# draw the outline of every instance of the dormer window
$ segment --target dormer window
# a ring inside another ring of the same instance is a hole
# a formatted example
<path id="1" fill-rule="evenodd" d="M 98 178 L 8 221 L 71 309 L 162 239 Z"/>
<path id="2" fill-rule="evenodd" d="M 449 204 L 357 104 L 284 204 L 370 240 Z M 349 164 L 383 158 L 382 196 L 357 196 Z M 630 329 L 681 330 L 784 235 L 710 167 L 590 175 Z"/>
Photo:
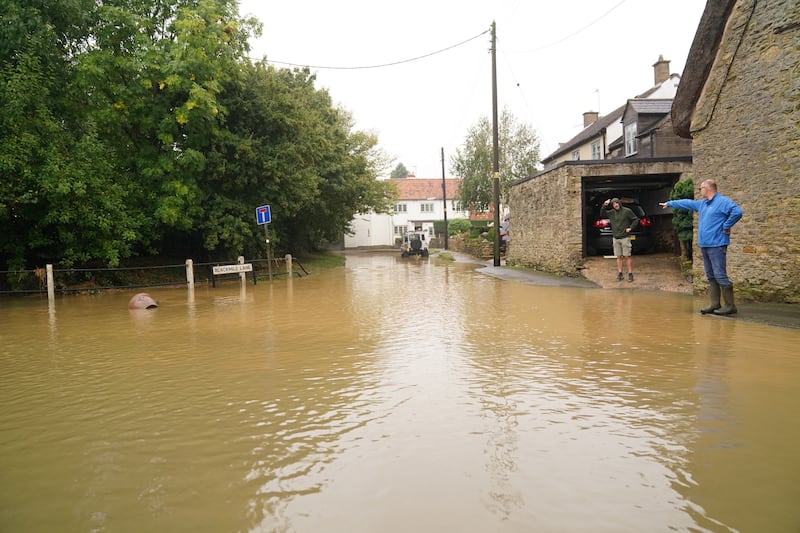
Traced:
<path id="1" fill-rule="evenodd" d="M 637 124 L 634 122 L 629 124 L 625 125 L 624 129 L 625 149 L 625 157 L 631 156 L 636 154 L 638 150 L 637 137 Z"/>

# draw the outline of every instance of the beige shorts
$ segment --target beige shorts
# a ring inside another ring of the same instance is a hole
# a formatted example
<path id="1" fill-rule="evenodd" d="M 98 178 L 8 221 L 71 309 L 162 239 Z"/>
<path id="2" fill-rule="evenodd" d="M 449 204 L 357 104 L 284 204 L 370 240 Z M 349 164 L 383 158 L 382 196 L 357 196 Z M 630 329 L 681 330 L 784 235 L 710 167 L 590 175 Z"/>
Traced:
<path id="1" fill-rule="evenodd" d="M 630 237 L 626 237 L 621 239 L 613 238 L 613 251 L 615 257 L 626 257 L 631 256 L 631 252 L 632 248 Z"/>

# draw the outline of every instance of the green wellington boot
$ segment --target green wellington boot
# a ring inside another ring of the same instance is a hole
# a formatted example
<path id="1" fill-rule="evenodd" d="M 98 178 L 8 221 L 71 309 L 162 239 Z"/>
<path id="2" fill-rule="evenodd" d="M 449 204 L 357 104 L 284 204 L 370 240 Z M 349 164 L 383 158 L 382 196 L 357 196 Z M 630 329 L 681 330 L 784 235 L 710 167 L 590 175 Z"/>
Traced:
<path id="1" fill-rule="evenodd" d="M 713 311 L 714 314 L 723 316 L 737 313 L 737 309 L 734 302 L 734 294 L 732 285 L 725 286 L 720 287 L 722 295 L 725 305 L 720 309 Z"/>
<path id="2" fill-rule="evenodd" d="M 710 282 L 709 291 L 709 305 L 706 307 L 700 310 L 701 314 L 708 314 L 712 313 L 717 310 L 721 308 L 720 302 L 720 298 L 721 294 L 720 289 L 720 285 L 714 281 Z"/>

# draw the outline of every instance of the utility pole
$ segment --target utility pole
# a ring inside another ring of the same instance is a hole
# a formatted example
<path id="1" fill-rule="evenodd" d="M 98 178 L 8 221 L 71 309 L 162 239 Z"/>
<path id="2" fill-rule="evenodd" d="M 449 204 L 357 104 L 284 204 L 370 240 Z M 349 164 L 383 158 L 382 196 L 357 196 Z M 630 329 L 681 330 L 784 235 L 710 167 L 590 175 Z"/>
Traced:
<path id="1" fill-rule="evenodd" d="M 444 217 L 444 249 L 448 251 L 449 237 L 449 233 L 447 213 L 447 200 L 446 187 L 445 172 L 444 155 L 443 146 L 441 149 L 442 181 L 442 193 L 443 197 Z"/>
<path id="2" fill-rule="evenodd" d="M 493 252 L 494 259 L 493 263 L 495 267 L 500 266 L 500 215 L 499 217 L 500 203 L 499 168 L 499 136 L 497 94 L 496 57 L 496 24 L 493 20 L 491 33 L 492 77 L 493 122 L 493 175 L 492 179 L 493 185 L 494 221 L 494 248 Z"/>

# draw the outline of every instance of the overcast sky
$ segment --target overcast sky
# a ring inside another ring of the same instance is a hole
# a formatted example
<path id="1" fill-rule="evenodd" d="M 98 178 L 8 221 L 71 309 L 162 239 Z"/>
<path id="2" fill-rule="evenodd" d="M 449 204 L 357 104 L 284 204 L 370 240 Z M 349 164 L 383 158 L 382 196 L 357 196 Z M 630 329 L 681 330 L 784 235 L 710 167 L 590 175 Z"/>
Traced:
<path id="1" fill-rule="evenodd" d="M 240 14 L 256 16 L 263 24 L 263 36 L 251 42 L 251 56 L 257 60 L 264 56 L 278 67 L 309 66 L 317 75 L 316 87 L 328 89 L 334 102 L 352 113 L 358 129 L 376 132 L 381 146 L 395 160 L 391 168 L 400 162 L 422 179 L 442 177 L 441 152 L 444 148 L 445 174 L 451 178 L 450 159 L 463 144 L 467 131 L 481 116 L 492 117 L 491 23 L 496 21 L 498 109 L 508 108 L 517 118 L 538 132 L 543 158 L 582 129 L 582 114 L 588 110 L 606 114 L 654 85 L 653 66 L 661 55 L 670 62 L 670 72 L 681 73 L 705 3 L 701 0 L 673 0 L 667 3 L 642 0 L 405 0 L 401 2 L 380 2 L 373 0 L 314 0 L 308 1 L 240 0 Z"/>

